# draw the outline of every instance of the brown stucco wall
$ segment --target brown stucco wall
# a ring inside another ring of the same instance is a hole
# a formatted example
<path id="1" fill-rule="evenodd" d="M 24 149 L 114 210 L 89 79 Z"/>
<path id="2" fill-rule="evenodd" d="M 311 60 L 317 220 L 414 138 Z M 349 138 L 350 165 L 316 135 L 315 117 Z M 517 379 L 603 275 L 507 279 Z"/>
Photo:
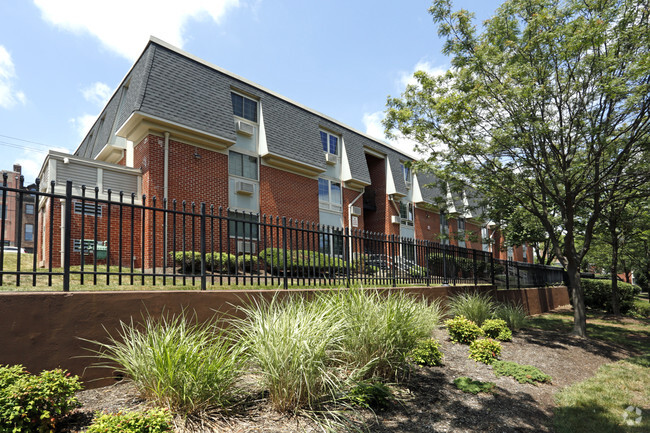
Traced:
<path id="1" fill-rule="evenodd" d="M 269 299 L 277 293 L 282 296 L 289 294 L 313 294 L 318 290 L 296 290 L 280 291 L 266 290 L 235 291 L 224 291 L 87 292 L 60 293 L 0 293 L 0 315 L 3 325 L 0 329 L 0 364 L 22 364 L 31 372 L 61 367 L 81 376 L 88 387 L 106 385 L 110 380 L 88 381 L 109 376 L 112 372 L 102 369 L 86 368 L 98 360 L 88 356 L 93 345 L 84 340 L 106 341 L 107 331 L 116 335 L 120 322 L 140 321 L 145 313 L 157 317 L 164 313 L 177 314 L 184 310 L 196 314 L 199 320 L 206 320 L 214 316 L 216 312 L 233 313 L 236 306 L 254 299 L 264 298 Z M 568 303 L 566 288 L 551 288 L 503 292 L 496 292 L 499 299 L 520 300 L 533 314 Z M 455 293 L 476 289 L 471 286 L 451 286 L 447 287 L 426 287 L 398 289 L 382 289 L 386 293 L 396 290 L 401 290 L 423 296 L 430 300 L 447 297 Z M 494 288 L 482 286 L 480 290 L 495 293 Z"/>

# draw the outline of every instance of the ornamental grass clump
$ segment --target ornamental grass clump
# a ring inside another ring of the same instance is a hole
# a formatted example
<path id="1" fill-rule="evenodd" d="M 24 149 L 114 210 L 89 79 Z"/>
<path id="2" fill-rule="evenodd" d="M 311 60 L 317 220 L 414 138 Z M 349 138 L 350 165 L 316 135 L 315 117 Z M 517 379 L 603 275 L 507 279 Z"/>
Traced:
<path id="1" fill-rule="evenodd" d="M 464 344 L 469 344 L 478 338 L 484 335 L 483 330 L 474 322 L 468 319 L 464 316 L 460 315 L 446 321 L 444 323 L 447 328 L 450 338 L 454 342 Z"/>
<path id="2" fill-rule="evenodd" d="M 503 304 L 501 303 L 496 306 L 493 316 L 496 319 L 500 319 L 505 321 L 509 329 L 515 332 L 519 330 L 526 325 L 527 319 L 527 314 L 525 308 L 520 303 L 511 303 Z"/>
<path id="3" fill-rule="evenodd" d="M 487 319 L 483 324 L 481 328 L 487 337 L 495 339 L 502 341 L 511 341 L 512 337 L 512 333 L 507 324 L 504 320 L 500 319 Z"/>
<path id="4" fill-rule="evenodd" d="M 322 401 L 332 399 L 339 394 L 342 387 L 342 380 L 336 369 L 342 362 L 339 358 L 341 353 L 342 323 L 338 315 L 334 314 L 331 303 L 322 301 L 320 297 L 310 302 L 299 296 L 294 296 L 282 301 L 276 296 L 270 301 L 258 301 L 239 309 L 247 317 L 234 322 L 254 371 L 259 375 L 263 388 L 268 391 L 270 402 L 276 410 L 283 412 L 294 412 L 301 409 L 316 409 Z"/>
<path id="5" fill-rule="evenodd" d="M 408 356 L 419 340 L 429 338 L 442 315 L 441 304 L 436 302 L 429 304 L 412 296 L 402 293 L 382 294 L 378 292 L 359 289 L 353 289 L 338 292 L 329 296 L 328 301 L 340 317 L 343 324 L 342 356 L 359 378 L 380 377 L 386 379 L 394 379 L 407 361 Z"/>
<path id="6" fill-rule="evenodd" d="M 468 293 L 462 293 L 452 296 L 449 300 L 448 306 L 451 314 L 454 316 L 463 316 L 474 322 L 480 327 L 484 321 L 492 317 L 496 305 L 495 303 L 489 294 L 483 294 L 476 292 Z"/>
<path id="7" fill-rule="evenodd" d="M 82 388 L 78 376 L 72 376 L 64 370 L 57 369 L 49 371 L 44 371 L 37 375 L 33 375 L 26 371 L 22 365 L 0 366 L 0 432 L 51 432 L 56 428 L 56 424 L 74 408 L 79 405 L 74 393 Z"/>
<path id="8" fill-rule="evenodd" d="M 502 348 L 500 342 L 490 339 L 477 339 L 470 344 L 469 351 L 469 358 L 485 364 L 491 364 L 500 356 Z"/>
<path id="9" fill-rule="evenodd" d="M 116 370 L 134 382 L 141 394 L 148 400 L 181 414 L 189 414 L 198 413 L 214 406 L 223 407 L 230 404 L 235 383 L 240 376 L 243 360 L 240 346 L 234 342 L 230 335 L 216 327 L 213 321 L 197 323 L 196 317 L 188 318 L 185 314 L 175 315 L 166 315 L 158 319 L 149 316 L 140 324 L 122 322 L 117 337 L 110 336 L 108 343 L 95 342 L 100 348 L 93 351 L 108 363 L 99 365 Z"/>

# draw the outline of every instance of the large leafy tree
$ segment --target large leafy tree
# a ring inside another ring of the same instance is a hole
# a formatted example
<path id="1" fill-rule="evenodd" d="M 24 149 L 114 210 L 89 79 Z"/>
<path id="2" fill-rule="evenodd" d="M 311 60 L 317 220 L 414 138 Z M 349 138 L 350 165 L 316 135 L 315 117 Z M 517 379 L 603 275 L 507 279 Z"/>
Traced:
<path id="1" fill-rule="evenodd" d="M 488 198 L 507 194 L 542 224 L 549 236 L 556 256 L 567 270 L 574 304 L 574 334 L 586 336 L 586 320 L 579 266 L 590 246 L 594 229 L 604 208 L 617 199 L 610 185 L 629 191 L 646 181 L 647 173 L 626 169 L 647 151 L 650 128 L 650 34 L 648 8 L 637 0 L 507 0 L 485 24 L 481 33 L 477 32 L 471 13 L 463 10 L 453 12 L 449 0 L 435 0 L 430 12 L 439 26 L 439 35 L 445 39 L 443 53 L 451 57 L 451 68 L 445 75 L 434 77 L 420 71 L 416 73 L 417 84 L 408 87 L 400 98 L 389 98 L 385 125 L 389 133 L 398 132 L 416 141 L 439 176 L 459 179 L 474 186 Z"/>

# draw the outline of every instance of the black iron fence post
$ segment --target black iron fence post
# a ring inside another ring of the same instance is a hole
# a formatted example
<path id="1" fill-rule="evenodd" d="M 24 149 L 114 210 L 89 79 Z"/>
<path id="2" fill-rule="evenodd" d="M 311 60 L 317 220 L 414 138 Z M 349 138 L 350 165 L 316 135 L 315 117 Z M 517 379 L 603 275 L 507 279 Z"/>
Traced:
<path id="1" fill-rule="evenodd" d="M 287 268 L 287 253 L 288 255 L 287 246 L 287 221 L 286 217 L 282 217 L 282 226 L 283 248 L 283 286 L 285 290 L 288 289 Z"/>
<path id="2" fill-rule="evenodd" d="M 494 287 L 495 283 L 495 275 L 494 258 L 493 254 L 490 254 L 490 269 L 491 279 L 491 283 Z"/>
<path id="3" fill-rule="evenodd" d="M 350 262 L 352 259 L 352 243 L 351 243 L 349 227 L 345 227 L 344 234 L 344 254 L 347 255 L 346 260 L 346 287 L 349 288 L 351 287 L 351 271 Z"/>
<path id="4" fill-rule="evenodd" d="M 509 260 L 505 260 L 505 269 L 506 285 L 506 289 L 508 290 L 510 289 L 509 274 Z"/>
<path id="5" fill-rule="evenodd" d="M 63 278 L 63 291 L 68 293 L 70 286 L 70 269 L 71 247 L 71 225 L 72 191 L 72 181 L 68 180 L 66 183 L 66 190 L 64 218 L 64 237 L 63 241 L 64 249 Z M 81 242 L 82 243 L 81 247 L 83 252 L 83 236 Z M 52 226 L 49 230 L 53 230 Z"/>
<path id="6" fill-rule="evenodd" d="M 446 244 L 442 244 L 443 260 L 443 280 L 442 285 L 445 286 L 449 286 L 449 284 L 447 274 L 447 246 Z"/>
<path id="7" fill-rule="evenodd" d="M 516 269 L 517 281 L 517 288 L 520 289 L 521 289 L 520 278 L 520 269 L 518 263 L 519 262 L 515 262 Z"/>
<path id="8" fill-rule="evenodd" d="M 201 216 L 200 217 L 200 238 L 201 270 L 201 290 L 206 290 L 206 230 L 206 207 L 205 202 L 201 202 L 200 207 Z"/>
<path id="9" fill-rule="evenodd" d="M 17 217 L 16 228 L 16 245 L 18 249 L 17 257 L 16 258 L 17 262 L 16 267 L 17 271 L 16 278 L 16 287 L 20 286 L 21 274 L 20 275 L 21 263 L 21 257 L 23 229 L 22 221 L 23 213 L 23 194 L 24 176 L 21 175 L 19 179 L 19 183 L 17 187 L 18 191 L 16 193 L 17 202 L 16 213 Z"/>
<path id="10" fill-rule="evenodd" d="M 392 277 L 392 287 L 396 287 L 396 275 L 397 267 L 395 251 L 396 250 L 395 241 L 395 235 L 393 234 L 390 239 L 390 250 L 391 254 L 392 272 L 391 279 Z"/>

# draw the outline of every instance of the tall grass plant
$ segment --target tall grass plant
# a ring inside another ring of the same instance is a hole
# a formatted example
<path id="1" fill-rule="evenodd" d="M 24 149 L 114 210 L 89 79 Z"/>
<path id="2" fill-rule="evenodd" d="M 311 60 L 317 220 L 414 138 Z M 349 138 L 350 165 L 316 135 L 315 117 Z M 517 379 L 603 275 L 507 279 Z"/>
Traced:
<path id="1" fill-rule="evenodd" d="M 496 308 L 496 304 L 490 295 L 486 293 L 484 294 L 476 292 L 467 292 L 455 295 L 449 298 L 448 305 L 450 313 L 454 316 L 464 316 L 468 319 L 474 322 L 480 327 L 486 319 L 491 319 Z"/>

